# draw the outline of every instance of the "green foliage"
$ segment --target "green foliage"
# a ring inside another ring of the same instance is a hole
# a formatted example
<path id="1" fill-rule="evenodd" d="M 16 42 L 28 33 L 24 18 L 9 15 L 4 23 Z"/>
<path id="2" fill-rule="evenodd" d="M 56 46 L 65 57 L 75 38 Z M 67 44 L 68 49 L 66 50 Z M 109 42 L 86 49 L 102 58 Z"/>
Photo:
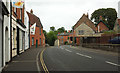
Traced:
<path id="1" fill-rule="evenodd" d="M 61 33 L 65 31 L 65 29 L 66 28 L 62 27 L 57 30 L 56 31 L 54 26 L 52 26 L 51 28 L 50 26 L 50 31 L 47 33 L 45 30 L 43 31 L 46 39 L 46 44 L 47 42 L 50 46 L 54 46 L 55 41 L 57 38 L 58 32 Z"/>
<path id="2" fill-rule="evenodd" d="M 64 41 L 66 42 L 63 44 L 67 45 L 68 43 L 68 41 Z"/>
<path id="3" fill-rule="evenodd" d="M 105 31 L 104 34 L 116 34 L 118 33 L 112 30 L 109 31 Z"/>
<path id="4" fill-rule="evenodd" d="M 47 33 L 47 42 L 50 46 L 54 46 L 54 43 L 57 38 L 57 36 L 54 31 L 49 31 L 51 32 Z"/>
<path id="5" fill-rule="evenodd" d="M 115 9 L 113 8 L 108 8 L 106 9 L 104 8 L 96 10 L 92 13 L 91 18 L 92 21 L 93 19 L 95 23 L 98 23 L 100 19 L 100 15 L 101 16 L 103 17 L 103 21 L 107 24 L 108 24 L 109 29 L 112 30 L 114 26 L 115 21 L 117 17 L 117 13 Z"/>
<path id="6" fill-rule="evenodd" d="M 57 30 L 60 34 L 61 33 L 65 31 L 65 29 L 66 28 L 62 27 Z"/>
<path id="7" fill-rule="evenodd" d="M 50 26 L 50 31 L 55 31 L 55 27 L 53 25 L 51 28 Z"/>

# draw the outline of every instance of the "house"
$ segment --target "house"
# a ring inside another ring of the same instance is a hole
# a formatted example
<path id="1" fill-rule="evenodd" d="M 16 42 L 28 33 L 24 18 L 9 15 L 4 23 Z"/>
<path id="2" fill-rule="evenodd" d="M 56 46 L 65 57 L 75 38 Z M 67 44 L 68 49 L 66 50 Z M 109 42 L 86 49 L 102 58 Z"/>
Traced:
<path id="1" fill-rule="evenodd" d="M 29 18 L 27 14 L 26 9 L 25 10 L 25 18 L 24 23 L 26 27 L 25 32 L 25 50 L 26 50 L 30 48 L 30 43 L 29 45 L 30 40 L 30 36 L 28 35 L 30 35 L 29 31 L 30 33 L 29 28 L 30 30 L 29 25 Z"/>
<path id="2" fill-rule="evenodd" d="M 0 0 L 0 73 L 2 70 L 4 66 L 5 68 L 6 63 L 10 61 L 10 15 L 9 17 L 10 9 L 10 1 L 8 0 Z"/>
<path id="3" fill-rule="evenodd" d="M 12 29 L 11 27 L 12 31 L 11 35 L 12 34 L 11 36 L 12 40 L 12 57 L 16 56 L 17 55 L 21 55 L 19 54 L 25 51 L 25 37 L 26 25 L 24 24 L 25 18 L 25 5 L 24 3 L 23 8 L 20 8 L 12 7 Z"/>
<path id="4" fill-rule="evenodd" d="M 27 13 L 29 18 L 30 30 L 30 47 L 33 46 L 37 46 L 35 47 L 41 46 L 45 46 L 45 37 L 43 31 L 43 26 L 40 20 L 37 16 L 33 14 L 33 10 L 31 8 L 30 14 L 28 11 Z"/>
<path id="5" fill-rule="evenodd" d="M 96 24 L 97 28 L 97 32 L 100 33 L 104 32 L 105 31 L 109 31 L 108 25 L 106 24 L 105 23 L 102 19 L 102 16 L 100 16 L 100 19 L 98 23 Z"/>
<path id="6" fill-rule="evenodd" d="M 114 26 L 113 30 L 119 33 L 120 33 L 120 19 L 117 18 Z"/>
<path id="7" fill-rule="evenodd" d="M 80 43 L 84 43 L 84 41 L 82 41 L 88 37 L 93 37 L 93 35 L 95 35 L 96 31 L 97 33 L 97 30 L 94 24 L 88 17 L 88 15 L 83 14 L 83 15 L 79 20 L 74 26 L 74 33 L 75 37 L 74 35 L 75 40 L 74 38 L 76 44 L 79 45 Z"/>
<path id="8" fill-rule="evenodd" d="M 65 33 L 58 33 L 57 38 L 58 36 L 59 44 L 60 45 L 65 45 L 66 42 L 70 44 L 72 44 L 72 39 L 71 38 L 73 37 L 73 33 L 69 33 L 63 32 Z"/>

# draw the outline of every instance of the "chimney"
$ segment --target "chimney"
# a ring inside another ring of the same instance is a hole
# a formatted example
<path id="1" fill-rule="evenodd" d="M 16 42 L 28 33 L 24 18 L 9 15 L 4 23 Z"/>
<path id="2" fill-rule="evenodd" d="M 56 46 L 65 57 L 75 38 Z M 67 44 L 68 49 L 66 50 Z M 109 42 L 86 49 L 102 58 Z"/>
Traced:
<path id="1" fill-rule="evenodd" d="M 103 20 L 102 16 L 100 16 L 99 18 L 99 22 L 101 20 Z"/>
<path id="2" fill-rule="evenodd" d="M 89 14 L 87 13 L 86 17 L 87 15 L 87 18 L 89 18 Z"/>
<path id="3" fill-rule="evenodd" d="M 31 8 L 30 13 L 34 14 L 33 13 L 33 10 Z"/>

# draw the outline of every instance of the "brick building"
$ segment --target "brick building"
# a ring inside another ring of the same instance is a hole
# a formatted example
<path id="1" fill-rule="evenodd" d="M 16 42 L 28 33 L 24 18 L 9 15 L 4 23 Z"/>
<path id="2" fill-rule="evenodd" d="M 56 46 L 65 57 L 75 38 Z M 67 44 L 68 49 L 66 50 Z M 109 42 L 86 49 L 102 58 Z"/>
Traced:
<path id="1" fill-rule="evenodd" d="M 31 46 L 36 46 L 37 47 L 37 46 L 45 46 L 45 37 L 43 32 L 43 27 L 41 22 L 40 19 L 36 15 L 34 15 L 32 10 L 30 11 L 30 13 L 28 11 L 27 13 L 29 18 L 29 24 L 30 24 L 30 27 L 34 26 L 34 24 L 36 24 L 34 31 L 35 30 L 35 34 L 33 34 L 30 32 L 30 48 Z M 31 31 L 31 30 L 30 31 Z"/>
<path id="2" fill-rule="evenodd" d="M 63 32 L 65 33 L 58 33 L 57 38 L 58 36 L 59 44 L 61 45 L 65 45 L 65 42 L 69 42 L 67 43 L 72 44 L 72 41 L 73 33 L 69 33 Z"/>
<path id="3" fill-rule="evenodd" d="M 101 16 L 99 17 L 99 21 L 96 25 L 98 34 L 99 33 L 103 33 L 101 32 L 108 31 L 109 30 L 108 25 L 109 24 L 107 24 L 103 21 L 103 17 Z"/>

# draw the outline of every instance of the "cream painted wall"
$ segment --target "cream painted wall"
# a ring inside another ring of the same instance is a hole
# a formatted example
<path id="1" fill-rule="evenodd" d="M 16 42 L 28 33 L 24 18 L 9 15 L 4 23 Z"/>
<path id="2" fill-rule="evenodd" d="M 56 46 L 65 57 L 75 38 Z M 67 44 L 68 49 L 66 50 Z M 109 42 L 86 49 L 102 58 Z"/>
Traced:
<path id="1" fill-rule="evenodd" d="M 95 33 L 92 28 L 91 28 L 87 25 L 84 23 L 82 23 L 82 24 L 78 26 L 75 30 L 75 35 L 78 36 L 79 36 L 79 30 L 83 30 L 84 31 L 84 35 L 90 35 L 95 34 Z"/>

